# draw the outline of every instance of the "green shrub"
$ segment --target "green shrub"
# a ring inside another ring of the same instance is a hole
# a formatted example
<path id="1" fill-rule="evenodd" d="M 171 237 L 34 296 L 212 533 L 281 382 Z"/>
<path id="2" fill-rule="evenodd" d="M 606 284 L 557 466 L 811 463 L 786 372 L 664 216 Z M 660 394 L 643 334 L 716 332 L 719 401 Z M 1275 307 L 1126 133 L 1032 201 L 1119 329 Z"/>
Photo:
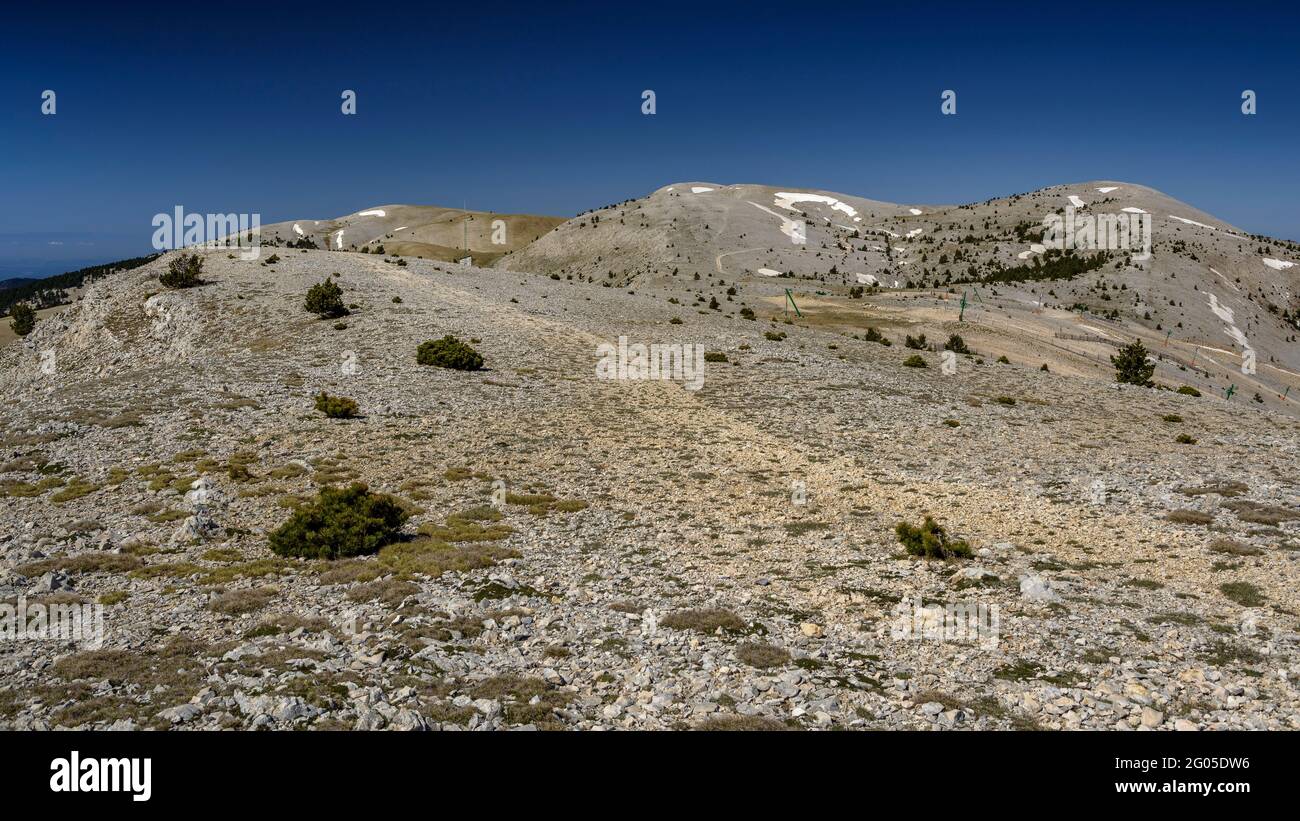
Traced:
<path id="1" fill-rule="evenodd" d="M 917 350 L 923 350 L 927 348 L 927 342 L 925 334 L 921 334 L 917 337 L 912 337 L 911 335 L 907 335 L 905 339 L 905 347 Z"/>
<path id="2" fill-rule="evenodd" d="M 918 354 L 914 354 L 904 360 L 902 364 L 907 367 L 920 368 L 927 368 L 928 366 L 924 359 Z"/>
<path id="3" fill-rule="evenodd" d="M 298 507 L 287 522 L 269 535 L 269 548 L 279 556 L 331 559 L 377 553 L 383 546 L 396 540 L 408 515 L 399 503 L 390 496 L 370 492 L 365 484 L 355 483 L 344 489 L 328 487 L 322 488 L 316 499 Z"/>
<path id="4" fill-rule="evenodd" d="M 887 347 L 892 345 L 889 339 L 885 337 L 874 327 L 869 327 L 863 337 L 865 341 L 876 343 Z"/>
<path id="5" fill-rule="evenodd" d="M 768 341 L 778 342 L 784 340 L 787 336 L 784 332 L 774 331 L 764 331 L 764 336 Z"/>
<path id="6" fill-rule="evenodd" d="M 15 334 L 23 338 L 31 333 L 36 323 L 36 313 L 27 303 L 17 303 L 10 309 L 11 327 Z"/>
<path id="7" fill-rule="evenodd" d="M 755 313 L 750 307 L 742 307 L 739 312 L 739 314 L 744 320 L 755 321 L 756 317 Z"/>
<path id="8" fill-rule="evenodd" d="M 357 403 L 350 398 L 339 396 L 331 396 L 323 391 L 315 397 L 315 409 L 322 412 L 329 418 L 344 419 L 355 418 L 359 416 L 359 409 Z"/>
<path id="9" fill-rule="evenodd" d="M 900 521 L 895 529 L 898 540 L 902 544 L 909 555 L 940 559 L 957 558 L 969 558 L 973 553 L 966 541 L 950 541 L 944 529 L 933 520 L 930 516 L 926 516 L 922 525 L 918 527 Z"/>
<path id="10" fill-rule="evenodd" d="M 1193 387 L 1184 385 L 1178 388 L 1176 392 L 1180 394 L 1196 397 L 1200 397 L 1202 395 L 1200 391 Z"/>
<path id="11" fill-rule="evenodd" d="M 722 352 L 706 352 L 704 356 L 704 361 L 707 363 L 725 363 L 729 361 L 727 355 Z"/>
<path id="12" fill-rule="evenodd" d="M 1196 439 L 1187 434 L 1183 433 L 1175 437 L 1175 442 L 1179 444 L 1196 444 Z"/>
<path id="13" fill-rule="evenodd" d="M 446 335 L 442 339 L 425 341 L 417 350 L 417 362 L 422 365 L 428 365 L 464 371 L 475 371 L 483 368 L 484 360 L 471 346 L 451 335 Z"/>
<path id="14" fill-rule="evenodd" d="M 328 277 L 324 282 L 312 286 L 306 296 L 304 306 L 307 311 L 315 314 L 322 318 L 334 318 L 347 315 L 348 311 L 342 301 L 342 289 Z"/>
<path id="15" fill-rule="evenodd" d="M 1154 362 L 1148 361 L 1148 351 L 1139 339 L 1121 348 L 1118 355 L 1109 357 L 1115 368 L 1117 382 L 1149 387 L 1153 384 L 1151 378 L 1156 366 Z"/>
<path id="16" fill-rule="evenodd" d="M 1010 360 L 1004 355 L 1002 355 L 997 358 L 996 362 L 1002 364 L 1010 364 Z"/>
<path id="17" fill-rule="evenodd" d="M 194 287 L 203 283 L 200 278 L 204 260 L 196 254 L 180 254 L 170 259 L 167 272 L 159 276 L 160 284 L 169 289 L 180 289 Z"/>
<path id="18" fill-rule="evenodd" d="M 945 345 L 945 350 L 960 354 L 968 354 L 972 353 L 960 335 L 952 334 L 949 338 Z M 922 336 L 922 343 L 924 340 L 924 336 Z"/>

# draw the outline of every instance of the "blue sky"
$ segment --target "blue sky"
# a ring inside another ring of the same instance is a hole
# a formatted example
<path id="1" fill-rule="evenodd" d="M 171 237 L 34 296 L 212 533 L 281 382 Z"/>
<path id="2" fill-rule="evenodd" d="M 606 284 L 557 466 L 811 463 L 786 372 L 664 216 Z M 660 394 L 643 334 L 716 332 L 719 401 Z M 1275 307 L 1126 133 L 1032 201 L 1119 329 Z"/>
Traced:
<path id="1" fill-rule="evenodd" d="M 258 212 L 266 222 L 336 216 L 381 203 L 415 203 L 565 215 L 640 195 L 671 182 L 700 179 L 819 188 L 890 201 L 954 204 L 1090 178 L 1145 183 L 1250 231 L 1298 239 L 1300 13 L 1281 4 L 1027 4 L 853 3 L 429 4 L 138 4 L 9 9 L 0 38 L 0 277 L 47 273 L 150 251 L 153 215 L 181 205 L 189 212 Z M 957 116 L 940 115 L 942 90 L 957 91 Z M 340 114 L 341 90 L 357 91 L 357 115 Z M 1242 90 L 1258 93 L 1258 115 L 1240 114 Z M 57 91 L 57 114 L 41 116 L 42 90 Z M 657 114 L 641 115 L 642 90 L 657 92 Z"/>

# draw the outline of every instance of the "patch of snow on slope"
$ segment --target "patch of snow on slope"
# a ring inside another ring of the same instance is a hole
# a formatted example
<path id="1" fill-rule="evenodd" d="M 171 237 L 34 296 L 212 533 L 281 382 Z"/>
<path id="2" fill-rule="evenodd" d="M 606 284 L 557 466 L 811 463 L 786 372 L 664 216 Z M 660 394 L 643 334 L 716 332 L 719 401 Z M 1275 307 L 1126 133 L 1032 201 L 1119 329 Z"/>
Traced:
<path id="1" fill-rule="evenodd" d="M 386 212 L 382 209 L 374 209 L 356 213 L 356 216 L 377 216 L 382 217 L 386 216 Z"/>
<path id="2" fill-rule="evenodd" d="M 801 202 L 814 202 L 823 203 L 831 206 L 833 210 L 840 211 L 852 217 L 857 217 L 857 211 L 851 206 L 833 197 L 825 195 L 791 192 L 779 192 L 775 194 L 774 205 L 789 210 L 796 210 L 793 204 Z"/>
<path id="3" fill-rule="evenodd" d="M 344 229 L 340 229 L 335 235 L 335 245 L 336 249 L 340 249 L 343 247 L 342 242 L 343 235 L 344 233 Z"/>
<path id="4" fill-rule="evenodd" d="M 292 227 L 295 232 L 300 236 L 304 236 L 304 232 L 300 227 L 298 223 L 294 223 Z"/>
<path id="5" fill-rule="evenodd" d="M 1276 270 L 1285 270 L 1294 266 L 1295 262 L 1269 258 L 1262 258 L 1265 265 Z"/>
<path id="6" fill-rule="evenodd" d="M 774 277 L 781 276 L 781 272 L 772 269 L 766 268 L 760 268 L 755 272 L 763 276 Z"/>
<path id="7" fill-rule="evenodd" d="M 925 230 L 922 228 L 917 228 L 907 232 L 906 237 L 911 238 L 915 236 L 920 235 Z"/>
<path id="8" fill-rule="evenodd" d="M 1068 199 L 1070 200 L 1071 205 L 1077 208 L 1081 208 L 1086 207 L 1087 204 L 1076 195 L 1069 195 Z"/>
<path id="9" fill-rule="evenodd" d="M 693 186 L 691 189 L 692 193 L 698 194 L 713 191 L 714 189 L 709 187 L 697 186 Z"/>
<path id="10" fill-rule="evenodd" d="M 878 280 L 874 275 L 859 273 L 855 275 L 858 283 L 861 284 L 874 286 L 878 284 Z"/>
<path id="11" fill-rule="evenodd" d="M 1213 226 L 1212 226 L 1192 220 L 1172 215 L 1170 215 L 1170 218 L 1186 224 L 1207 228 L 1213 231 L 1219 230 Z"/>
<path id="12" fill-rule="evenodd" d="M 919 215 L 924 214 L 922 210 L 914 208 L 909 208 L 909 212 L 913 215 Z"/>
<path id="13" fill-rule="evenodd" d="M 1118 186 L 1108 186 L 1106 187 L 1100 187 L 1096 189 L 1099 192 L 1104 194 L 1118 189 Z"/>
<path id="14" fill-rule="evenodd" d="M 757 203 L 749 201 L 751 205 L 783 221 L 779 231 L 794 240 L 798 222 L 787 218 Z"/>
<path id="15" fill-rule="evenodd" d="M 1209 270 L 1221 279 L 1230 287 L 1239 292 L 1239 288 L 1222 274 L 1212 267 L 1210 267 Z"/>

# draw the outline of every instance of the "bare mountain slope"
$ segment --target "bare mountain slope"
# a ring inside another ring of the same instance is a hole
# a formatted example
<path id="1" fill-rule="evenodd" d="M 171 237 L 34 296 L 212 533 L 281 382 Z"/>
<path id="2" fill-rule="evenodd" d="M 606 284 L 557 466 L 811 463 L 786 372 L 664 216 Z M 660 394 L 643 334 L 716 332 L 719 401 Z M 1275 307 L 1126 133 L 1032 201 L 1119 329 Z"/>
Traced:
<path id="1" fill-rule="evenodd" d="M 1164 357 L 1168 383 L 1186 382 L 1204 390 L 1239 393 L 1297 411 L 1288 389 L 1300 384 L 1300 245 L 1249 234 L 1155 190 L 1127 182 L 1094 180 L 966 205 L 889 204 L 830 192 L 763 186 L 678 182 L 639 199 L 575 217 L 521 250 L 500 258 L 497 267 L 552 273 L 623 287 L 675 289 L 695 282 L 749 282 L 782 298 L 785 287 L 841 297 L 860 287 L 874 292 L 863 305 L 887 305 L 896 310 L 927 307 L 960 315 L 955 299 L 965 293 L 971 308 L 963 317 L 974 322 L 998 314 L 1015 314 L 1010 334 L 1045 338 L 1068 357 L 1047 351 L 1039 361 L 1107 378 L 1114 345 L 1140 338 Z M 1132 222 L 1134 232 L 1124 246 L 1053 250 L 1045 241 L 1044 218 L 1067 218 L 1080 225 L 1089 219 Z"/>
<path id="2" fill-rule="evenodd" d="M 346 216 L 324 220 L 293 220 L 263 226 L 262 240 L 269 244 L 297 243 L 308 240 L 320 249 L 377 251 L 382 247 L 387 254 L 451 261 L 470 255 L 477 264 L 487 264 L 506 252 L 523 247 L 562 222 L 563 218 L 521 214 L 503 214 L 432 206 L 385 205 L 364 209 Z"/>
<path id="3" fill-rule="evenodd" d="M 810 728 L 1300 728 L 1296 560 L 1300 553 L 1299 423 L 1265 406 L 1112 384 L 964 355 L 948 374 L 935 353 L 902 346 L 904 318 L 878 324 L 895 345 L 868 343 L 825 317 L 866 313 L 857 299 L 809 293 L 806 317 L 782 316 L 773 280 L 700 284 L 721 306 L 687 305 L 696 282 L 654 291 L 414 260 L 403 267 L 370 255 L 296 250 L 270 266 L 209 250 L 201 288 L 166 292 L 156 279 L 171 257 L 93 283 L 81 301 L 0 351 L 0 600 L 105 601 L 105 645 L 98 650 L 58 641 L 0 643 L 0 727 L 647 728 L 792 725 Z M 413 514 L 396 552 L 331 562 L 280 559 L 267 548 L 267 534 L 322 487 L 358 480 L 403 498 Z M 675 381 L 597 379 L 598 344 L 696 344 L 711 352 L 699 391 Z M 971 559 L 926 562 L 903 554 L 893 528 L 928 514 L 972 547 Z M 908 627 L 932 625 L 938 601 L 997 607 L 998 629 L 976 641 L 928 639 Z M 488 370 L 466 373 L 416 365 L 416 346 L 446 333 L 473 341 Z M 353 312 L 341 320 L 319 320 L 302 310 L 304 292 L 334 271 Z M 312 406 L 319 390 L 356 399 L 360 419 L 327 419 Z M 432 549 L 416 529 L 446 542 Z"/>

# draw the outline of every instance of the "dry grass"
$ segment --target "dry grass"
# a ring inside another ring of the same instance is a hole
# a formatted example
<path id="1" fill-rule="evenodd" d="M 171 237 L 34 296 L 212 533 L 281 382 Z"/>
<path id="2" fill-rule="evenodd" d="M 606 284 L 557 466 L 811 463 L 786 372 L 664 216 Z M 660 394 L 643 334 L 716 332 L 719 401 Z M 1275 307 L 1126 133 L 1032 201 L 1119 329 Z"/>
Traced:
<path id="1" fill-rule="evenodd" d="M 736 632 L 744 630 L 746 626 L 740 617 L 728 610 L 712 608 L 681 610 L 668 614 L 660 621 L 660 625 L 671 629 L 692 630 L 705 633 L 712 633 L 718 630 L 726 632 Z"/>

